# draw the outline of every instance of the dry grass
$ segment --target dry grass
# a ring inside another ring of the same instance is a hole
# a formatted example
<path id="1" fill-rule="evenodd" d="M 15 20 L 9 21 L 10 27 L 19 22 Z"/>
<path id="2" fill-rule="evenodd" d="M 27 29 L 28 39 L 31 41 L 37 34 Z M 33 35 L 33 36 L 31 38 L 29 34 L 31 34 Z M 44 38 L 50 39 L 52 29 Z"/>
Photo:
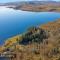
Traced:
<path id="1" fill-rule="evenodd" d="M 34 5 L 36 6 L 32 5 L 28 4 L 29 5 L 24 4 L 26 5 L 23 5 L 17 8 L 17 7 L 14 9 L 20 9 L 21 10 L 28 11 L 39 12 L 43 12 L 47 11 L 51 12 L 55 11 L 53 12 L 60 12 L 60 6 L 53 5 L 53 4 L 41 5 Z"/>
<path id="2" fill-rule="evenodd" d="M 42 43 L 38 44 L 39 43 L 34 43 L 34 42 L 27 45 L 23 45 L 19 44 L 21 45 L 18 44 L 14 45 L 16 43 L 18 43 L 16 42 L 22 40 L 22 36 L 16 36 L 7 40 L 4 45 L 5 48 L 11 47 L 12 50 L 12 46 L 15 46 L 14 51 L 16 55 L 15 59 L 14 57 L 13 60 L 17 59 L 15 60 L 60 60 L 60 19 L 54 22 L 51 22 L 47 24 L 45 24 L 39 27 L 46 31 L 48 31 L 49 35 L 50 36 L 46 39 L 44 39 L 44 41 Z M 36 32 L 35 31 L 35 33 L 36 33 Z M 7 52 L 7 51 L 6 50 L 6 52 Z"/>

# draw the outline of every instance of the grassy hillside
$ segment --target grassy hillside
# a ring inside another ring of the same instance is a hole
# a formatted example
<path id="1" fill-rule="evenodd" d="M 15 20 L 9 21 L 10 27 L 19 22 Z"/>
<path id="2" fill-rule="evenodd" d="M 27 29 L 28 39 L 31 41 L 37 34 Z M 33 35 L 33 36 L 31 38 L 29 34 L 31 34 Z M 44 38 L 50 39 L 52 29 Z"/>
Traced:
<path id="1" fill-rule="evenodd" d="M 6 52 L 6 55 L 9 51 L 11 53 L 15 53 L 16 55 L 13 59 L 13 60 L 17 59 L 15 60 L 60 60 L 60 19 L 56 20 L 58 21 L 48 23 L 38 27 L 31 27 L 31 28 L 26 31 L 28 32 L 25 32 L 25 33 L 11 38 L 7 39 L 4 45 L 0 48 L 0 52 L 2 53 Z"/>

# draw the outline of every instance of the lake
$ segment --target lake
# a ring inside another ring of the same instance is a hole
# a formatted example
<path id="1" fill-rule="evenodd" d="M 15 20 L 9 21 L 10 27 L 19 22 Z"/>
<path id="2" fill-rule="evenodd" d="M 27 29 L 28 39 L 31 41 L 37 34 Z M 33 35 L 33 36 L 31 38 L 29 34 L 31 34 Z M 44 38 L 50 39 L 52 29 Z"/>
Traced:
<path id="1" fill-rule="evenodd" d="M 59 18 L 60 18 L 60 13 L 54 12 L 30 12 L 18 10 L 16 10 L 9 8 L 4 7 L 0 7 L 0 45 L 3 44 L 6 39 L 11 37 L 22 33 L 26 31 L 27 29 L 28 28 L 32 26 L 35 26 L 43 24 L 54 21 Z"/>
<path id="2" fill-rule="evenodd" d="M 12 60 L 10 58 L 6 57 L 0 57 L 0 60 Z"/>

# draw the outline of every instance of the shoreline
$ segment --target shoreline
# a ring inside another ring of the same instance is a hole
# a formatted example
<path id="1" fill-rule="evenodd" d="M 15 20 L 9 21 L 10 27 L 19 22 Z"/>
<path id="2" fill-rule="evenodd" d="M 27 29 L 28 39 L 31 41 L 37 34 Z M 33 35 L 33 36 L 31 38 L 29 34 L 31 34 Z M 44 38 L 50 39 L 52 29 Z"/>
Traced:
<path id="1" fill-rule="evenodd" d="M 46 58 L 45 59 L 46 60 L 47 57 L 48 60 L 49 60 L 49 57 L 48 56 L 43 54 L 43 53 L 48 53 L 48 51 L 52 50 L 54 48 L 55 50 L 55 47 L 57 48 L 58 44 L 59 46 L 58 42 L 59 44 L 59 38 L 60 40 L 59 36 L 60 37 L 59 33 L 60 35 L 59 27 L 60 29 L 60 19 L 59 19 L 56 21 L 47 23 L 47 24 L 42 25 L 38 27 L 33 27 L 31 28 L 26 32 L 20 35 L 15 36 L 10 38 L 5 41 L 4 45 L 0 47 L 0 53 L 3 55 L 1 56 L 6 56 L 9 57 L 10 55 L 12 58 L 13 60 L 18 59 L 16 60 L 23 59 L 25 58 L 23 57 L 27 58 L 25 60 L 28 58 L 31 59 L 33 58 L 33 60 L 37 60 L 38 59 L 39 60 L 40 58 L 39 57 L 41 57 L 41 59 L 44 60 L 43 59 L 42 57 Z M 44 52 L 43 51 L 44 49 L 45 47 L 46 51 Z M 29 52 L 29 55 L 26 55 L 24 54 L 28 54 Z M 16 57 L 12 57 L 12 56 L 15 56 L 16 54 Z M 34 58 L 32 57 L 36 57 L 36 59 Z M 21 58 L 22 55 L 23 58 Z M 30 58 L 31 55 L 32 58 Z M 48 46 L 51 45 L 53 46 Z M 37 36 L 37 40 L 36 38 Z M 57 45 L 57 46 L 54 46 L 56 45 Z M 47 45 L 47 49 L 46 47 Z M 43 46 L 44 48 L 42 48 Z M 52 56 L 51 58 L 53 58 Z M 37 50 L 34 50 L 35 49 Z"/>
<path id="2" fill-rule="evenodd" d="M 60 12 L 60 7 L 56 6 L 51 5 L 53 6 L 45 5 L 40 6 L 42 5 L 33 6 L 35 5 L 31 5 L 27 4 L 29 5 L 16 6 L 11 6 L 9 7 L 8 5 L 8 8 L 12 8 L 18 10 L 26 11 L 37 12 Z"/>
<path id="3" fill-rule="evenodd" d="M 20 34 L 14 35 L 16 36 L 11 36 L 11 37 L 6 39 L 5 41 L 10 40 L 12 38 L 19 37 L 27 33 L 28 30 L 25 30 L 27 31 Z M 48 25 L 49 23 L 53 23 L 59 21 L 59 19 L 56 19 L 56 21 L 46 23 L 39 26 L 37 27 L 42 28 L 43 28 L 44 25 Z M 32 26 L 32 27 L 36 27 L 37 26 Z M 30 27 L 30 28 L 31 28 L 31 27 Z"/>

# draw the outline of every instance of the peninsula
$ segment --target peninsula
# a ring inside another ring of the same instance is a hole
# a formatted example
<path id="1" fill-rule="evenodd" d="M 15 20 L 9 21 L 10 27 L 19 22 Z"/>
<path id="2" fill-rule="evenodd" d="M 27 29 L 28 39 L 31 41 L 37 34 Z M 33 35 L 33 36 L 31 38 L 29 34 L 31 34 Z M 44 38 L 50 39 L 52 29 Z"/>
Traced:
<path id="1" fill-rule="evenodd" d="M 8 3 L 4 4 L 6 5 L 10 8 L 12 8 L 18 10 L 28 11 L 37 12 L 60 12 L 60 2 L 52 1 L 28 1 L 26 2 L 16 2 Z"/>

